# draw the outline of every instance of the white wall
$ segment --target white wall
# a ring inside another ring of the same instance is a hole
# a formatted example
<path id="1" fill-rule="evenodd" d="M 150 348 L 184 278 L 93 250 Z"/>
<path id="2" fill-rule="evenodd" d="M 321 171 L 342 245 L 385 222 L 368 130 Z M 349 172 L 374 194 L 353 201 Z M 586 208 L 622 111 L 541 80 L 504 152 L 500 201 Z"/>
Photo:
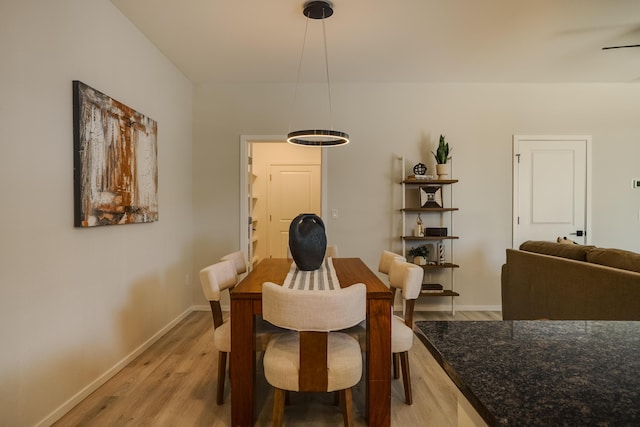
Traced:
<path id="1" fill-rule="evenodd" d="M 328 209 L 339 209 L 339 219 L 326 218 L 326 223 L 341 255 L 362 257 L 371 268 L 376 268 L 380 250 L 398 246 L 394 234 L 398 226 L 399 187 L 398 155 L 405 155 L 409 166 L 421 161 L 434 171 L 432 151 L 441 132 L 453 147 L 453 177 L 461 180 L 455 187 L 455 203 L 461 210 L 456 214 L 456 232 L 461 238 L 456 244 L 456 261 L 462 266 L 456 273 L 456 286 L 462 295 L 457 300 L 458 310 L 500 307 L 500 268 L 511 242 L 512 134 L 589 134 L 593 136 L 593 244 L 640 251 L 640 190 L 631 189 L 631 178 L 640 175 L 640 128 L 637 117 L 640 106 L 640 84 L 333 84 L 335 128 L 349 132 L 352 140 L 347 146 L 328 149 Z M 219 255 L 237 245 L 238 225 L 239 164 L 238 135 L 283 134 L 288 130 L 292 85 L 204 85 L 195 88 L 194 162 L 197 221 L 196 233 L 201 239 L 195 255 L 195 264 L 202 264 L 208 252 Z M 310 116 L 318 113 L 308 106 Z"/>
<path id="2" fill-rule="evenodd" d="M 50 423 L 84 390 L 191 307 L 195 286 L 185 286 L 185 274 L 192 274 L 192 85 L 108 0 L 3 0 L 0 4 L 0 201 L 0 343 L 0 425 L 21 426 Z M 73 173 L 72 82 L 78 79 L 158 121 L 159 221 L 155 223 L 78 229 L 73 227 Z"/>

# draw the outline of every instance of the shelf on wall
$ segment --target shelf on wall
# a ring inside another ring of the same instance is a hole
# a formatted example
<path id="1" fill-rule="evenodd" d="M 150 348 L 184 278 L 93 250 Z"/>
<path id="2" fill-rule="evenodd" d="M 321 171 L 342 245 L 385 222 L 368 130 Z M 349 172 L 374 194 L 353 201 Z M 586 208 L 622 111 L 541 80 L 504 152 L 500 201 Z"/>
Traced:
<path id="1" fill-rule="evenodd" d="M 420 294 L 421 296 L 446 297 L 452 297 L 459 296 L 459 293 L 449 290 L 443 290 L 441 291 L 421 291 Z"/>
<path id="2" fill-rule="evenodd" d="M 437 241 L 438 240 L 444 240 L 459 239 L 459 237 L 457 236 L 424 236 L 420 237 L 410 236 L 402 236 L 401 238 L 406 241 L 414 241 L 433 240 Z"/>
<path id="3" fill-rule="evenodd" d="M 401 182 L 401 183 L 406 184 L 410 184 L 410 185 L 414 184 L 433 185 L 441 185 L 457 183 L 459 181 L 456 179 L 446 180 L 424 179 L 406 179 Z"/>
<path id="4" fill-rule="evenodd" d="M 419 266 L 421 267 L 425 270 L 432 270 L 446 268 L 457 268 L 461 267 L 457 264 L 449 263 L 446 263 L 442 264 L 431 264 L 423 265 Z"/>
<path id="5" fill-rule="evenodd" d="M 460 209 L 458 208 L 453 207 L 431 208 L 425 208 L 419 207 L 421 208 L 409 207 L 410 208 L 404 207 L 406 208 L 401 208 L 401 211 L 408 212 L 444 212 L 457 211 Z"/>

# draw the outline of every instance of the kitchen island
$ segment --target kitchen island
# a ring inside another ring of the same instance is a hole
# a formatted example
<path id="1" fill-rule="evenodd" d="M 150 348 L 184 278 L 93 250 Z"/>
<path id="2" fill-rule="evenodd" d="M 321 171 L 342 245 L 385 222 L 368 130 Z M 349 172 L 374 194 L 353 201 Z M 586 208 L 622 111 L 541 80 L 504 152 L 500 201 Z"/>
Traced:
<path id="1" fill-rule="evenodd" d="M 416 333 L 483 421 L 491 426 L 640 426 L 640 322 L 608 321 L 540 321 L 416 321 Z"/>

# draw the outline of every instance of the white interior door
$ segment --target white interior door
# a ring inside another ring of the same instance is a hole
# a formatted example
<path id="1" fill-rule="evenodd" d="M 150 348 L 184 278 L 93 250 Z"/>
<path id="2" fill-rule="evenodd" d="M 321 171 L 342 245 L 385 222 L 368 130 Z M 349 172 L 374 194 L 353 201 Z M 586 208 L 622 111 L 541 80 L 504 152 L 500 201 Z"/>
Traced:
<path id="1" fill-rule="evenodd" d="M 561 235 L 582 244 L 589 243 L 590 215 L 590 136 L 531 136 L 515 135 L 513 140 L 514 148 L 514 170 L 513 201 L 514 205 L 513 238 L 512 244 L 515 249 L 525 240 L 537 240 L 554 241 Z"/>
<path id="2" fill-rule="evenodd" d="M 314 213 L 321 216 L 320 191 L 321 180 L 320 165 L 270 165 L 270 179 L 268 193 L 269 215 L 268 256 L 274 258 L 286 258 L 288 249 L 288 232 L 291 221 L 301 213 Z"/>

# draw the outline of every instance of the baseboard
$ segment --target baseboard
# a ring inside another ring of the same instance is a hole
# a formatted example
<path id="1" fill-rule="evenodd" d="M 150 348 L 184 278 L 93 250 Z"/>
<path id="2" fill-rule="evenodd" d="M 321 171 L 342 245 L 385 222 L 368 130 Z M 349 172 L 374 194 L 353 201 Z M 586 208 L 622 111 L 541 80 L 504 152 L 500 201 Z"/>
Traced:
<path id="1" fill-rule="evenodd" d="M 196 305 L 192 306 L 193 311 L 211 311 L 211 309 L 210 305 L 206 305 L 202 304 L 204 305 Z M 229 312 L 230 310 L 230 304 L 221 304 L 221 310 L 224 312 Z"/>
<path id="2" fill-rule="evenodd" d="M 454 303 L 453 307 L 456 312 L 459 311 L 502 311 L 502 305 L 460 305 Z M 450 312 L 452 309 L 451 303 L 439 304 L 422 304 L 418 303 L 415 307 L 415 312 L 424 311 L 441 311 Z"/>
<path id="3" fill-rule="evenodd" d="M 133 360 L 147 349 L 181 321 L 189 314 L 194 311 L 200 311 L 199 308 L 203 307 L 207 310 L 211 309 L 207 306 L 191 306 L 141 345 L 118 362 L 104 373 L 56 409 L 42 420 L 36 424 L 36 427 L 44 427 L 49 426 L 61 418 L 75 406 L 96 390 L 119 372 Z"/>
<path id="4" fill-rule="evenodd" d="M 211 311 L 211 309 L 210 305 L 195 305 L 191 307 L 192 311 Z M 221 310 L 225 311 L 224 308 Z"/>
<path id="5" fill-rule="evenodd" d="M 458 311 L 488 311 L 492 312 L 497 311 L 502 311 L 502 306 L 500 305 L 456 305 L 454 306 L 457 312 Z"/>

